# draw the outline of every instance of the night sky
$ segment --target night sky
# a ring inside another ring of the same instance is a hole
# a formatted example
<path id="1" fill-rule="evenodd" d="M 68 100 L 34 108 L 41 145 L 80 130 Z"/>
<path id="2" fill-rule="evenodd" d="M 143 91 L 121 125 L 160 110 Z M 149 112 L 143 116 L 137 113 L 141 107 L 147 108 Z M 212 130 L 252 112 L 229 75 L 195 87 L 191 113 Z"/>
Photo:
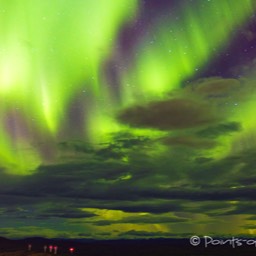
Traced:
<path id="1" fill-rule="evenodd" d="M 0 0 L 0 182 L 0 236 L 19 238 L 32 236 L 100 239 L 178 237 L 186 238 L 192 235 L 227 236 L 231 235 L 256 236 L 256 14 L 256 4 L 254 0 L 59 0 Z"/>

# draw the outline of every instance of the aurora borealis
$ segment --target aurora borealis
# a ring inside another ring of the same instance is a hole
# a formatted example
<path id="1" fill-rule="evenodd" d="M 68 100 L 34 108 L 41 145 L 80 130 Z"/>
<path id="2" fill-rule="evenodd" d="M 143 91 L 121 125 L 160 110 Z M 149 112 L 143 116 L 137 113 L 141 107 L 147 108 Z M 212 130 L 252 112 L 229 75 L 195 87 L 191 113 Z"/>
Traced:
<path id="1" fill-rule="evenodd" d="M 0 0 L 0 19 L 1 27 L 0 50 L 0 219 L 0 236 L 13 237 L 39 236 L 52 237 L 110 239 L 127 238 L 184 237 L 191 235 L 237 235 L 252 236 L 256 234 L 255 198 L 256 186 L 255 160 L 256 120 L 254 111 L 256 96 L 256 22 L 255 13 L 256 5 L 254 0 L 80 0 Z"/>

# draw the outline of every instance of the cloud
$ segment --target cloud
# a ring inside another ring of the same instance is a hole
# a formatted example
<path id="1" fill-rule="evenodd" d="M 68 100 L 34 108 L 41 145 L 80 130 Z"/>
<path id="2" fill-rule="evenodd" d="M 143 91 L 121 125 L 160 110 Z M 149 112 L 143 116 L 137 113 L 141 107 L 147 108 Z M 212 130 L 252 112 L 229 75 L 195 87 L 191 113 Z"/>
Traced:
<path id="1" fill-rule="evenodd" d="M 251 96 L 250 92 L 254 88 L 250 82 L 231 78 L 211 77 L 209 78 L 203 78 L 190 83 L 183 87 L 171 93 L 169 99 L 148 102 L 147 104 L 141 105 L 136 105 L 122 110 L 117 117 L 119 121 L 134 127 L 143 128 L 149 128 L 163 130 L 167 131 L 172 130 L 181 130 L 191 128 L 198 128 L 210 125 L 215 125 L 210 129 L 223 130 L 230 128 L 229 132 L 240 130 L 239 124 L 234 122 L 227 123 L 223 122 L 230 114 L 230 109 Z M 234 130 L 229 126 L 233 126 Z"/>
<path id="2" fill-rule="evenodd" d="M 253 183 L 255 160 L 255 150 L 251 148 L 235 154 L 228 154 L 219 159 L 205 152 L 215 148 L 216 137 L 225 136 L 239 127 L 238 123 L 225 122 L 213 125 L 196 130 L 190 137 L 187 132 L 181 133 L 169 133 L 162 139 L 153 139 L 118 133 L 113 135 L 114 139 L 108 143 L 87 151 L 87 146 L 80 142 L 78 147 L 64 143 L 61 149 L 70 153 L 74 150 L 79 152 L 79 158 L 63 158 L 57 163 L 40 166 L 34 176 L 20 177 L 11 183 L 0 188 L 1 194 L 0 207 L 4 217 L 15 223 L 22 220 L 26 226 L 28 220 L 33 225 L 39 225 L 43 221 L 47 225 L 56 225 L 56 229 L 64 225 L 69 229 L 76 227 L 80 233 L 91 228 L 95 235 L 107 231 L 113 235 L 113 228 L 118 225 L 137 225 L 141 226 L 157 224 L 166 227 L 171 224 L 177 232 L 182 225 L 186 225 L 188 218 L 196 228 L 199 224 L 195 221 L 204 216 L 206 223 L 214 222 L 218 217 L 250 213 L 249 208 L 238 208 L 229 201 L 246 201 L 255 200 L 255 187 Z M 105 211 L 121 211 L 127 214 L 135 214 L 140 217 L 126 217 L 120 220 L 111 220 L 102 218 L 94 212 L 83 210 L 85 208 L 93 208 Z M 218 135 L 212 127 L 220 127 L 222 132 Z M 112 152 L 117 152 L 117 157 L 110 157 Z M 140 216 L 141 213 L 148 213 L 150 217 Z"/>
<path id="3" fill-rule="evenodd" d="M 232 97 L 235 94 L 239 93 L 239 91 L 242 88 L 241 83 L 238 79 L 228 78 L 224 79 L 220 77 L 213 77 L 211 78 L 203 78 L 193 82 L 187 86 L 185 88 L 186 92 L 189 93 L 194 93 L 205 97 L 212 98 Z"/>
<path id="4" fill-rule="evenodd" d="M 215 147 L 218 144 L 214 141 L 209 139 L 205 139 L 199 138 L 195 136 L 190 136 L 182 135 L 184 136 L 169 137 L 165 137 L 163 140 L 164 144 L 171 146 L 183 146 L 201 149 L 207 149 Z"/>
<path id="5" fill-rule="evenodd" d="M 116 203 L 112 202 L 111 201 L 109 205 L 105 205 L 112 208 L 113 209 L 120 210 L 131 213 L 135 213 L 146 212 L 154 214 L 159 214 L 169 212 L 178 211 L 182 211 L 181 201 L 175 200 L 161 200 L 150 198 L 152 199 L 146 201 L 142 199 L 138 199 L 137 201 L 123 201 Z"/>
<path id="6" fill-rule="evenodd" d="M 100 220 L 92 223 L 95 225 L 103 226 L 107 225 L 118 224 L 116 223 L 122 224 L 126 223 L 135 224 L 151 224 L 170 223 L 185 222 L 189 220 L 186 218 L 182 218 L 174 216 L 162 216 L 149 214 L 147 215 L 142 215 L 127 217 L 120 220 Z"/>
<path id="7" fill-rule="evenodd" d="M 126 109 L 122 111 L 118 118 L 122 122 L 130 125 L 136 127 L 147 128 L 151 128 L 163 130 L 171 130 L 191 128 L 198 127 L 217 122 L 219 119 L 218 115 L 214 111 L 214 110 L 210 105 L 205 102 L 187 98 L 172 98 L 167 100 L 151 102 L 144 106 L 134 106 Z"/>
<path id="8" fill-rule="evenodd" d="M 141 231 L 133 230 L 129 230 L 131 231 L 124 232 L 120 234 L 120 237 L 138 237 L 136 238 L 143 237 L 169 237 L 171 236 L 171 232 L 160 232 L 162 231 L 154 232 Z"/>
<path id="9" fill-rule="evenodd" d="M 238 122 L 225 122 L 227 123 L 222 123 L 214 126 L 210 126 L 197 132 L 196 133 L 197 136 L 209 138 L 215 138 L 219 136 L 225 135 L 229 135 L 233 133 L 234 132 L 238 132 L 242 131 L 242 125 Z"/>
<path id="10" fill-rule="evenodd" d="M 184 87 L 170 93 L 169 98 L 157 101 L 150 101 L 143 105 L 137 105 L 131 106 L 122 110 L 117 117 L 118 120 L 133 127 L 142 128 L 148 128 L 174 132 L 183 134 L 176 134 L 177 137 L 184 136 L 183 130 L 187 130 L 191 134 L 197 131 L 196 135 L 211 138 L 215 138 L 219 136 L 229 135 L 235 132 L 242 132 L 243 123 L 239 122 L 236 115 L 241 109 L 245 107 L 244 103 L 248 102 L 255 93 L 254 84 L 251 79 L 239 79 L 215 77 L 203 78 L 187 84 Z"/>
<path id="11" fill-rule="evenodd" d="M 15 238 L 13 239 L 28 237 L 35 237 L 37 236 L 49 238 L 71 238 L 76 236 L 75 232 L 61 231 L 54 229 L 46 228 L 35 226 L 29 226 L 29 225 L 25 227 L 5 228 L 1 228 L 0 232 L 0 236 L 4 236 L 10 238 Z"/>
<path id="12" fill-rule="evenodd" d="M 256 225 L 254 224 L 249 224 L 241 226 L 246 229 L 252 229 L 256 230 Z"/>
<path id="13" fill-rule="evenodd" d="M 68 219 L 79 218 L 90 218 L 98 215 L 95 214 L 90 212 L 83 211 L 79 209 L 74 208 L 72 205 L 66 205 L 60 204 L 60 206 L 58 207 L 51 207 L 47 208 L 40 212 L 38 212 L 38 218 L 64 218 Z"/>
<path id="14" fill-rule="evenodd" d="M 196 190 L 194 188 L 200 186 L 202 198 L 209 194 L 211 186 L 220 186 L 221 190 L 217 187 L 220 193 L 223 185 L 232 187 L 245 181 L 244 173 L 248 173 L 248 180 L 256 176 L 250 170 L 255 162 L 254 158 L 254 154 L 245 153 L 236 157 L 228 157 L 218 160 L 211 158 L 199 157 L 193 148 L 187 151 L 183 149 L 158 150 L 156 143 L 156 148 L 150 149 L 138 149 L 134 152 L 127 151 L 128 163 L 121 160 L 110 160 L 102 158 L 99 162 L 96 155 L 81 163 L 65 163 L 57 165 L 41 166 L 37 174 L 22 180 L 14 186 L 6 186 L 5 190 L 6 200 L 11 196 L 17 201 L 21 198 L 25 201 L 32 202 L 37 200 L 42 201 L 46 197 L 54 197 L 77 198 L 89 200 L 104 200 L 108 201 L 117 200 L 143 200 L 147 198 L 175 198 L 182 199 L 198 197 Z M 134 209 L 142 209 L 144 207 L 149 210 L 156 211 L 158 206 L 143 203 L 141 207 L 138 203 Z M 121 208 L 131 211 L 133 206 L 120 204 Z M 208 192 L 202 189 L 206 182 L 208 185 Z M 129 178 L 125 179 L 121 177 L 128 177 L 129 174 Z M 36 196 L 38 198 L 31 199 Z M 169 208 L 173 208 L 172 204 Z"/>
<path id="15" fill-rule="evenodd" d="M 239 214 L 254 215 L 256 210 L 256 203 L 253 201 L 238 201 L 240 202 L 236 202 L 233 206 L 233 209 L 230 210 L 225 213 L 225 215 L 235 215 Z M 250 200 L 255 200 L 255 196 L 254 195 L 254 199 L 250 198 L 252 199 Z"/>
<path id="16" fill-rule="evenodd" d="M 41 202 L 47 200 L 51 197 L 56 198 L 66 198 L 66 200 L 71 200 L 75 198 L 83 200 L 94 200 L 98 201 L 103 200 L 110 202 L 115 200 L 142 202 L 134 204 L 123 204 L 119 201 L 119 205 L 115 205 L 115 209 L 122 209 L 126 211 L 136 211 L 145 210 L 151 212 L 174 210 L 178 210 L 178 206 L 146 203 L 143 200 L 156 198 L 161 199 L 176 199 L 201 200 L 215 198 L 221 198 L 223 192 L 224 200 L 228 198 L 237 198 L 236 189 L 232 190 L 227 187 L 235 187 L 245 181 L 244 172 L 248 175 L 248 181 L 255 176 L 251 170 L 255 161 L 253 153 L 245 153 L 236 157 L 228 157 L 218 160 L 212 158 L 198 157 L 193 148 L 187 151 L 183 149 L 179 150 L 176 148 L 172 150 L 158 151 L 157 144 L 155 149 L 138 149 L 134 152 L 127 151 L 128 163 L 121 160 L 110 160 L 102 158 L 99 162 L 96 155 L 81 163 L 65 163 L 57 165 L 41 166 L 38 172 L 34 175 L 21 180 L 14 186 L 6 186 L 5 191 L 5 202 L 15 205 L 19 205 L 19 200 L 31 204 L 37 201 Z M 252 196 L 247 194 L 245 188 L 238 188 L 243 198 Z M 79 217 L 79 213 L 74 213 L 70 212 L 71 215 Z M 121 177 L 127 177 L 129 173 L 129 178 L 125 179 Z M 253 191 L 252 187 L 247 191 Z M 209 185 L 204 189 L 206 183 Z"/>

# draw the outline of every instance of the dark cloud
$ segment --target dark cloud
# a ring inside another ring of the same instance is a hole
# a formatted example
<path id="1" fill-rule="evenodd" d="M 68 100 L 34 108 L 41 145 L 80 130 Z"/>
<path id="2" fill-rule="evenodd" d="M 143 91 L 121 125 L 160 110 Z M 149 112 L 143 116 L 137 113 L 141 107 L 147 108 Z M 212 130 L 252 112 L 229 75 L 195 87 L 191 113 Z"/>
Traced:
<path id="1" fill-rule="evenodd" d="M 179 136 L 175 137 L 167 137 L 163 139 L 163 141 L 166 145 L 175 146 L 183 146 L 201 149 L 207 149 L 215 147 L 217 144 L 216 142 L 210 139 L 205 139 L 199 138 L 195 136 Z"/>
<path id="2" fill-rule="evenodd" d="M 80 237 L 87 238 L 87 237 L 91 238 L 91 233 L 87 232 L 89 233 L 82 232 L 84 233 L 78 233 L 79 238 Z M 105 235 L 111 235 L 111 234 L 106 232 L 107 234 Z"/>
<path id="3" fill-rule="evenodd" d="M 169 232 L 151 232 L 143 231 L 129 230 L 131 231 L 124 232 L 119 235 L 122 237 L 166 237 L 171 236 L 171 233 Z"/>
<path id="4" fill-rule="evenodd" d="M 256 220 L 256 216 L 254 215 L 245 219 L 247 220 L 251 220 L 255 221 Z"/>
<path id="5" fill-rule="evenodd" d="M 127 132 L 121 132 L 117 133 L 112 133 L 113 143 L 110 144 L 115 146 L 116 147 L 124 149 L 133 148 L 139 146 L 147 145 L 147 141 L 148 142 L 150 143 L 150 139 L 148 137 L 144 136 L 134 136 L 134 135 Z"/>
<path id="6" fill-rule="evenodd" d="M 122 111 L 118 116 L 118 120 L 124 123 L 135 127 L 146 128 L 150 128 L 164 130 L 177 130 L 189 128 L 195 128 L 214 124 L 215 126 L 209 128 L 209 133 L 215 134 L 219 128 L 221 135 L 236 131 L 240 131 L 240 127 L 238 123 L 233 122 L 227 123 L 220 123 L 218 127 L 218 122 L 223 122 L 226 116 L 229 116 L 231 108 L 237 105 L 251 95 L 247 92 L 252 90 L 252 85 L 248 82 L 231 78 L 211 77 L 209 78 L 203 78 L 190 83 L 172 93 L 171 98 L 160 101 L 153 101 L 143 105 L 132 106 Z M 214 101 L 210 100 L 214 97 Z"/>
<path id="7" fill-rule="evenodd" d="M 0 199 L 0 207 L 20 207 L 21 205 L 24 206 L 36 203 L 38 200 L 38 198 L 33 196 L 33 195 L 24 196 L 22 195 L 13 195 L 13 194 L 10 190 L 9 194 L 8 191 L 6 194 L 2 193 L 1 192 Z"/>
<path id="8" fill-rule="evenodd" d="M 242 126 L 240 123 L 236 122 L 226 122 L 228 123 L 224 123 L 213 126 L 210 126 L 197 132 L 196 135 L 201 136 L 199 137 L 215 138 L 222 135 L 228 135 L 234 132 L 238 132 L 242 130 Z"/>
<path id="9" fill-rule="evenodd" d="M 245 214 L 249 215 L 250 214 L 254 215 L 256 210 L 256 207 L 255 196 L 251 198 L 252 201 L 243 201 L 237 202 L 234 206 L 233 204 L 233 209 L 226 212 L 225 215 L 230 215 Z M 249 200 L 249 198 L 247 199 Z"/>
<path id="10" fill-rule="evenodd" d="M 151 102 L 147 105 L 143 106 L 134 106 L 129 108 L 122 111 L 118 118 L 121 122 L 137 127 L 142 127 L 153 128 L 163 130 L 170 130 L 190 128 L 199 127 L 204 125 L 213 123 L 219 120 L 219 118 L 212 107 L 205 102 L 191 99 L 187 98 L 173 98 L 168 100 L 156 102 Z"/>
<path id="11" fill-rule="evenodd" d="M 103 228 L 112 224 L 168 224 L 180 226 L 193 219 L 193 215 L 202 214 L 213 219 L 223 216 L 227 216 L 239 214 L 253 214 L 254 208 L 236 205 L 231 205 L 229 201 L 255 201 L 256 189 L 254 181 L 255 175 L 254 171 L 256 150 L 251 148 L 217 159 L 205 153 L 205 149 L 210 150 L 215 146 L 205 147 L 215 141 L 211 135 L 203 136 L 196 135 L 188 136 L 184 135 L 184 139 L 181 134 L 177 136 L 168 134 L 164 139 L 153 139 L 122 134 L 115 134 L 115 139 L 94 149 L 89 149 L 80 142 L 78 147 L 63 145 L 62 151 L 72 152 L 74 150 L 81 153 L 80 157 L 66 160 L 62 158 L 58 164 L 40 166 L 34 175 L 21 177 L 10 184 L 5 184 L 0 188 L 1 194 L 0 206 L 1 214 L 7 218 L 14 220 L 30 221 L 42 221 L 49 224 L 65 222 L 68 227 L 76 226 L 82 229 L 82 225 L 86 225 Z M 150 217 L 127 217 L 120 220 L 105 220 L 90 211 L 80 210 L 84 208 L 91 208 L 105 210 L 117 210 L 132 214 L 141 213 L 148 213 Z M 228 134 L 239 126 L 238 123 L 222 122 L 220 126 L 224 135 Z M 110 153 L 123 151 L 115 157 Z M 217 136 L 213 128 L 213 133 L 209 128 L 208 133 Z M 169 144 L 161 144 L 167 140 Z M 167 214 L 174 217 L 162 216 Z M 125 155 L 126 161 L 122 160 Z M 84 233 L 81 229 L 80 233 Z"/>
<path id="12" fill-rule="evenodd" d="M 239 178 L 239 183 L 242 185 L 248 186 L 255 185 L 256 183 L 256 175 L 251 175 L 247 177 L 243 177 Z"/>
<path id="13" fill-rule="evenodd" d="M 91 144 L 87 143 L 83 141 L 78 141 L 79 140 L 75 141 L 65 141 L 58 143 L 58 148 L 59 146 L 60 151 L 66 151 L 68 152 L 73 151 L 75 153 L 80 153 L 78 152 L 86 153 L 90 153 L 94 152 L 94 150 Z"/>
<path id="14" fill-rule="evenodd" d="M 146 215 L 139 215 L 135 217 L 127 217 L 120 220 L 112 220 L 110 221 L 106 220 L 102 220 L 94 222 L 93 223 L 94 225 L 103 226 L 114 224 L 122 224 L 126 223 L 137 224 L 152 224 L 169 223 L 186 222 L 189 220 L 186 218 L 181 218 L 173 216 L 164 216 Z"/>
<path id="15" fill-rule="evenodd" d="M 141 200 L 135 201 L 125 201 L 124 203 L 120 202 L 118 204 L 114 204 L 113 201 L 109 206 L 116 210 L 121 210 L 127 212 L 133 213 L 146 212 L 157 214 L 176 211 L 182 211 L 182 209 L 181 202 L 174 200 L 166 200 L 161 201 L 152 199 L 149 201 L 144 202 L 142 198 Z"/>
<path id="16" fill-rule="evenodd" d="M 92 154 L 99 154 L 103 150 L 108 150 L 112 151 L 114 149 L 123 149 L 121 150 L 133 148 L 137 146 L 142 146 L 150 140 L 148 137 L 144 136 L 136 136 L 128 132 L 119 132 L 117 133 L 113 133 L 109 135 L 111 139 L 111 141 L 107 143 L 103 143 L 97 147 L 97 149 L 91 144 L 84 141 L 74 140 L 76 141 L 65 141 L 58 143 L 58 145 L 60 152 L 71 152 L 75 154 L 79 153 Z"/>
<path id="17" fill-rule="evenodd" d="M 190 202 L 184 205 L 182 213 L 178 213 L 177 216 L 181 216 L 188 217 L 188 216 L 193 214 L 193 213 L 206 215 L 210 217 L 216 218 L 216 217 L 225 215 L 228 211 L 232 210 L 234 206 L 233 207 L 232 201 L 225 200 L 223 201 L 212 200 L 208 201 L 202 200 L 201 201 L 197 201 L 192 203 Z"/>
<path id="18" fill-rule="evenodd" d="M 154 189 L 154 188 L 146 190 L 141 190 L 135 191 L 139 198 L 153 198 L 170 199 L 191 200 L 201 201 L 215 200 L 219 201 L 234 200 L 255 200 L 256 198 L 255 192 L 256 188 L 228 188 L 219 186 L 215 186 L 211 187 L 209 186 L 204 187 L 190 188 L 181 187 L 176 189 Z"/>
<path id="19" fill-rule="evenodd" d="M 211 98 L 211 97 L 216 98 L 226 97 L 230 97 L 234 94 L 237 94 L 241 88 L 241 84 L 239 80 L 235 79 L 224 79 L 220 77 L 213 77 L 211 78 L 203 78 L 196 81 L 192 83 L 185 87 L 185 90 L 189 93 L 194 93 Z"/>
<path id="20" fill-rule="evenodd" d="M 152 212 L 159 212 L 179 210 L 179 205 L 172 204 L 168 205 L 154 202 L 154 204 L 147 203 L 123 204 L 119 201 L 119 204 L 111 205 L 112 200 L 122 200 L 138 202 L 149 199 L 209 200 L 224 200 L 242 198 L 253 198 L 254 187 L 249 187 L 243 188 L 238 186 L 243 182 L 245 183 L 244 172 L 248 175 L 247 180 L 255 176 L 252 169 L 255 161 L 253 151 L 235 156 L 223 158 L 217 161 L 212 158 L 196 157 L 193 156 L 193 151 L 179 150 L 175 149 L 170 151 L 161 152 L 153 157 L 147 154 L 143 151 L 129 152 L 129 164 L 121 161 L 109 160 L 101 161 L 97 161 L 92 158 L 82 163 L 70 163 L 57 165 L 41 166 L 37 174 L 27 177 L 14 186 L 6 187 L 5 192 L 6 203 L 17 205 L 20 199 L 24 202 L 32 203 L 38 200 L 41 201 L 49 200 L 50 197 L 63 198 L 67 200 L 71 200 L 75 198 L 82 200 L 94 200 L 99 201 L 103 200 L 109 209 L 118 209 L 133 212 L 143 211 Z M 232 190 L 231 187 L 238 187 Z M 96 203 L 97 207 L 102 207 Z M 206 183 L 208 186 L 204 187 Z"/>
<path id="21" fill-rule="evenodd" d="M 95 214 L 90 212 L 83 211 L 79 209 L 75 209 L 71 206 L 73 205 L 65 205 L 67 206 L 60 205 L 59 207 L 49 208 L 47 208 L 42 211 L 38 213 L 38 218 L 53 218 L 51 217 L 58 218 L 90 218 L 98 215 Z"/>
<path id="22" fill-rule="evenodd" d="M 256 230 L 256 225 L 250 224 L 245 225 L 241 226 L 245 229 L 252 229 Z"/>

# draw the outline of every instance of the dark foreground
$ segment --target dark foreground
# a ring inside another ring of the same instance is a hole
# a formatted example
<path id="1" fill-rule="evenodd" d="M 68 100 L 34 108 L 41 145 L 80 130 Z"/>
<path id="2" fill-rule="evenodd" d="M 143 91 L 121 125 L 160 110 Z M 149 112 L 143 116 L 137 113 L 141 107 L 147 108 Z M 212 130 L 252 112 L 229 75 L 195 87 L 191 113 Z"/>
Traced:
<path id="1" fill-rule="evenodd" d="M 57 246 L 57 255 L 62 256 L 72 255 L 76 256 L 182 256 L 225 256 L 229 255 L 248 256 L 256 255 L 256 245 L 247 246 L 245 245 L 234 248 L 229 245 L 210 246 L 206 248 L 203 246 L 191 246 L 188 239 L 160 239 L 138 240 L 124 240 L 108 241 L 82 240 L 67 240 L 55 239 L 31 238 L 20 240 L 9 240 L 4 238 L 0 238 L 0 256 L 24 256 L 28 255 L 33 256 L 48 256 L 55 255 L 53 250 L 49 252 L 49 246 Z M 48 246 L 46 252 L 44 252 L 44 246 Z M 31 245 L 31 251 L 28 250 L 28 245 Z M 70 252 L 70 248 L 74 249 L 73 253 Z"/>

